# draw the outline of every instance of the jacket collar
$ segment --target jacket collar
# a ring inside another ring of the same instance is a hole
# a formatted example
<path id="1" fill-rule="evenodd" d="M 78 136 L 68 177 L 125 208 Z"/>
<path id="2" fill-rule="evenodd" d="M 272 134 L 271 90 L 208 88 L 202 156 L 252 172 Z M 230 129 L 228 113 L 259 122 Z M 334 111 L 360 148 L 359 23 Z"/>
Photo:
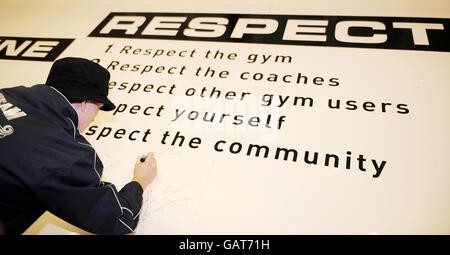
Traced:
<path id="1" fill-rule="evenodd" d="M 55 91 L 65 100 L 62 101 L 66 102 L 62 105 L 61 113 L 67 117 L 71 119 L 74 124 L 76 129 L 77 129 L 78 125 L 78 115 L 74 107 L 73 106 L 64 95 L 55 88 L 51 86 L 47 86 L 49 87 Z"/>

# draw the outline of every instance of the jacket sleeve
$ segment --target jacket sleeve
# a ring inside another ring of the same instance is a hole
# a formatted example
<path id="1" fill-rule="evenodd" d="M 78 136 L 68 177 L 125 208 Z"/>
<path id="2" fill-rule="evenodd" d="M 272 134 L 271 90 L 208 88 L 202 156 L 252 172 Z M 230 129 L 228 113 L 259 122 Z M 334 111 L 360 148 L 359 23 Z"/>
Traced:
<path id="1" fill-rule="evenodd" d="M 53 175 L 45 179 L 40 185 L 38 189 L 37 196 L 41 203 L 44 203 L 47 210 L 66 221 L 89 232 L 99 234 L 125 234 L 134 232 L 138 222 L 142 201 L 142 187 L 136 182 L 131 182 L 127 184 L 118 192 L 113 184 L 105 183 L 101 186 L 97 187 L 86 187 L 74 185 L 73 181 L 65 176 Z"/>
<path id="2" fill-rule="evenodd" d="M 118 192 L 114 184 L 102 182 L 100 178 L 103 167 L 94 150 L 88 145 L 79 144 L 78 148 L 72 148 L 70 157 L 65 157 L 65 160 L 59 159 L 55 164 L 58 168 L 45 177 L 38 185 L 36 189 L 36 196 L 39 201 L 47 210 L 66 221 L 89 232 L 99 234 L 125 234 L 133 232 L 137 225 L 142 204 L 142 187 L 136 182 L 131 182 L 127 184 Z M 61 164 L 62 160 L 64 165 L 57 165 Z"/>

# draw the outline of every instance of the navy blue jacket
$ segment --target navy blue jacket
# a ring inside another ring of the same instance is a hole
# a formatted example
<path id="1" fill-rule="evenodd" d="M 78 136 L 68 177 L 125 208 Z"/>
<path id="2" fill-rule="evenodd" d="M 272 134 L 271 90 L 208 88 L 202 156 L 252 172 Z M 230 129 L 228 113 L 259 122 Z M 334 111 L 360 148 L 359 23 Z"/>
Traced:
<path id="1" fill-rule="evenodd" d="M 77 131 L 78 117 L 76 111 L 63 95 L 53 88 L 45 85 L 37 85 L 30 87 L 19 87 L 0 89 L 0 218 L 7 234 L 19 234 L 26 230 L 41 214 L 47 210 L 64 220 L 89 232 L 101 234 L 126 234 L 135 230 L 142 205 L 142 187 L 136 182 L 127 183 L 119 192 L 113 184 L 101 180 L 103 166 L 95 151 L 84 137 Z"/>

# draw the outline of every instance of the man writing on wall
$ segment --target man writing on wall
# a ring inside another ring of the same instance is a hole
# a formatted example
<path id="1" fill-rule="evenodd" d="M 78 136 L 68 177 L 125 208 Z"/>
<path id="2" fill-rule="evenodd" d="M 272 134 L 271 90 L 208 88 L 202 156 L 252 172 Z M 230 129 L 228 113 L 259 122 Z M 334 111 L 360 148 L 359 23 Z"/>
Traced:
<path id="1" fill-rule="evenodd" d="M 142 204 L 142 192 L 152 182 L 156 175 L 156 161 L 152 153 L 140 156 L 135 164 L 133 180 L 118 191 L 114 185 L 101 180 L 103 166 L 95 151 L 81 133 L 95 118 L 99 110 L 110 111 L 116 107 L 107 97 L 108 93 L 109 72 L 101 66 L 86 59 L 78 58 L 65 58 L 55 61 L 50 71 L 46 84 L 29 87 L 19 87 L 0 89 L 0 214 L 6 234 L 22 234 L 42 213 L 47 210 L 68 222 L 92 233 L 107 234 L 124 234 L 134 232 L 138 222 Z"/>

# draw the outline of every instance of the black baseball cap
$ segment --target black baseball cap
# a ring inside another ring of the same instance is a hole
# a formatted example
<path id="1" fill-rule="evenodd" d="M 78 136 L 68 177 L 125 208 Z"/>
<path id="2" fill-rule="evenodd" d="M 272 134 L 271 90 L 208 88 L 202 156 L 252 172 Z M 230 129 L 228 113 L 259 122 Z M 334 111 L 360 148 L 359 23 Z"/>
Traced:
<path id="1" fill-rule="evenodd" d="M 70 102 L 78 102 L 86 100 L 105 104 L 99 109 L 105 111 L 112 111 L 116 106 L 107 98 L 108 94 L 108 85 L 110 77 L 110 72 L 98 64 L 87 59 L 74 57 L 67 57 L 55 61 L 52 66 L 45 84 L 53 87 L 63 94 Z"/>

